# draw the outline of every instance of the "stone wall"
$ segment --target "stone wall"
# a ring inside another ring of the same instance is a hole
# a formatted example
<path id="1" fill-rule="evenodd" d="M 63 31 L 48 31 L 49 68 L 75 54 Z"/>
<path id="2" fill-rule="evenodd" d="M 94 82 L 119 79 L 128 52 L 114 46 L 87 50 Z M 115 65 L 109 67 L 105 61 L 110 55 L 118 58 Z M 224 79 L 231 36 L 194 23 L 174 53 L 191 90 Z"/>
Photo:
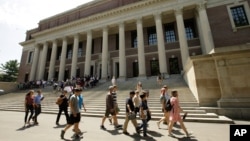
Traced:
<path id="1" fill-rule="evenodd" d="M 189 63 L 186 68 L 184 76 L 191 90 L 198 101 L 201 107 L 213 107 L 217 114 L 222 114 L 232 118 L 243 119 L 250 118 L 250 55 L 250 49 L 242 49 L 244 50 L 234 51 L 220 52 L 207 55 L 196 56 L 190 57 Z M 207 108 L 208 111 L 212 109 Z"/>
<path id="2" fill-rule="evenodd" d="M 3 89 L 4 90 L 4 94 L 7 93 L 15 91 L 18 89 L 17 84 L 16 82 L 0 82 L 0 89 Z"/>

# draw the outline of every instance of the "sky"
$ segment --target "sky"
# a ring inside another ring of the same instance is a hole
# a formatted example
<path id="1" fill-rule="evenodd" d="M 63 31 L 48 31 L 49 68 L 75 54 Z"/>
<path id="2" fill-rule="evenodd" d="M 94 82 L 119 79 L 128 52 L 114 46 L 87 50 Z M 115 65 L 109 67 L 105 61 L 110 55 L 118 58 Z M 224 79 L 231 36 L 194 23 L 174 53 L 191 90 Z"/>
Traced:
<path id="1" fill-rule="evenodd" d="M 18 43 L 25 41 L 26 35 L 26 31 L 37 27 L 40 20 L 44 19 L 71 9 L 88 2 L 93 0 L 0 0 L 0 65 L 5 63 L 11 60 L 18 60 L 19 64 L 21 60 L 22 46 Z"/>

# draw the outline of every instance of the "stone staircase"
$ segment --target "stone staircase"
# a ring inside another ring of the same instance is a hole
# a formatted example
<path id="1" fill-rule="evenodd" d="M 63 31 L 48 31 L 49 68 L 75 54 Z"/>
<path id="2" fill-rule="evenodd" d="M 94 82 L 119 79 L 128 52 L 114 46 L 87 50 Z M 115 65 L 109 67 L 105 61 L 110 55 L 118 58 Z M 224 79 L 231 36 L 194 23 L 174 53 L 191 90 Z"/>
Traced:
<path id="1" fill-rule="evenodd" d="M 186 117 L 185 121 L 193 122 L 224 123 L 232 123 L 234 121 L 224 116 L 218 115 L 214 113 L 209 113 L 204 109 L 200 108 L 197 101 L 183 79 L 181 75 L 172 75 L 163 81 L 163 84 L 167 84 L 169 88 L 169 93 L 173 90 L 177 90 L 179 93 L 179 98 L 180 104 L 184 112 L 188 112 L 188 116 Z M 134 89 L 138 81 L 142 81 L 143 89 L 148 89 L 150 94 L 148 103 L 150 107 L 152 114 L 152 120 L 159 120 L 162 116 L 159 99 L 161 86 L 156 83 L 156 77 L 151 77 L 139 80 L 135 78 L 131 78 L 126 81 L 120 81 L 118 80 L 117 84 L 118 88 L 117 95 L 117 99 L 120 110 L 121 110 L 118 115 L 118 118 L 124 118 L 125 112 L 125 100 L 129 95 L 129 91 Z M 105 98 L 108 91 L 108 86 L 111 85 L 111 82 L 106 82 L 104 83 L 99 83 L 97 87 L 87 89 L 83 91 L 84 100 L 87 112 L 82 112 L 82 116 L 99 117 L 103 117 L 105 110 Z M 24 96 L 27 91 L 18 91 L 20 92 L 11 93 L 4 95 L 0 95 L 0 110 L 15 111 L 24 112 Z M 57 114 L 58 110 L 58 107 L 55 103 L 57 96 L 60 94 L 53 92 L 52 87 L 48 87 L 42 90 L 45 98 L 42 104 L 42 112 L 50 114 Z M 180 114 L 183 115 L 183 113 Z"/>

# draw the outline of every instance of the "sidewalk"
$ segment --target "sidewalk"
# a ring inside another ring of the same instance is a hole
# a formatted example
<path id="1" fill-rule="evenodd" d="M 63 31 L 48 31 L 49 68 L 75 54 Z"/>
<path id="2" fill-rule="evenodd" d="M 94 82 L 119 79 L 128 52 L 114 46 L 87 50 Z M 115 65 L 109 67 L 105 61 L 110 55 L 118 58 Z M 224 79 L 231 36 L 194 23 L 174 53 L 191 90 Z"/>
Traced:
<path id="1" fill-rule="evenodd" d="M 161 124 L 161 129 L 157 129 L 156 121 L 150 121 L 149 124 L 148 133 L 149 137 L 139 136 L 135 131 L 133 127 L 132 123 L 129 122 L 128 128 L 129 136 L 123 134 L 121 130 L 115 130 L 113 126 L 112 127 L 107 119 L 104 126 L 108 129 L 105 131 L 100 129 L 101 118 L 86 117 L 82 117 L 82 121 L 80 123 L 80 128 L 84 133 L 83 138 L 78 140 L 97 141 L 113 141 L 111 140 L 120 141 L 229 141 L 229 124 L 204 123 L 192 122 L 186 122 L 184 123 L 191 134 L 192 132 L 191 138 L 186 138 L 183 131 L 177 125 L 172 132 L 176 135 L 176 138 L 171 137 L 167 136 L 166 125 Z M 35 141 L 60 141 L 60 133 L 61 129 L 63 129 L 65 125 L 55 126 L 56 114 L 46 114 L 42 113 L 38 118 L 39 124 L 38 126 L 32 126 L 23 128 L 24 120 L 24 112 L 18 112 L 0 111 L 0 118 L 1 124 L 0 129 L 1 131 L 0 136 L 0 140 L 9 141 Z M 65 136 L 66 140 L 72 140 L 71 136 L 73 135 L 72 128 L 66 132 Z M 250 122 L 246 121 L 234 121 L 238 124 L 250 124 Z M 60 121 L 61 125 L 65 122 L 65 118 L 62 114 Z M 119 118 L 119 124 L 123 124 L 124 120 Z"/>

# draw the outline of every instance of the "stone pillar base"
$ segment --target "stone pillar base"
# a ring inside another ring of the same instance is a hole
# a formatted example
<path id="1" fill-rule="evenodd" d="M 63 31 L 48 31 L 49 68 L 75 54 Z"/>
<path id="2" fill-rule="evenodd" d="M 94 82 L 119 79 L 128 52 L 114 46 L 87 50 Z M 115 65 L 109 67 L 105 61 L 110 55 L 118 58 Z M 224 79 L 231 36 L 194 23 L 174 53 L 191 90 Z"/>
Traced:
<path id="1" fill-rule="evenodd" d="M 221 99 L 217 101 L 218 107 L 222 107 L 235 108 L 250 108 L 250 98 L 238 99 L 240 98 L 236 99 L 236 98 L 234 99 Z"/>
<path id="2" fill-rule="evenodd" d="M 121 77 L 121 76 L 116 80 L 119 82 L 123 82 L 127 80 L 127 78 L 125 77 Z"/>
<path id="3" fill-rule="evenodd" d="M 142 80 L 146 80 L 147 78 L 147 76 L 143 75 L 139 76 L 137 78 L 138 81 Z"/>

